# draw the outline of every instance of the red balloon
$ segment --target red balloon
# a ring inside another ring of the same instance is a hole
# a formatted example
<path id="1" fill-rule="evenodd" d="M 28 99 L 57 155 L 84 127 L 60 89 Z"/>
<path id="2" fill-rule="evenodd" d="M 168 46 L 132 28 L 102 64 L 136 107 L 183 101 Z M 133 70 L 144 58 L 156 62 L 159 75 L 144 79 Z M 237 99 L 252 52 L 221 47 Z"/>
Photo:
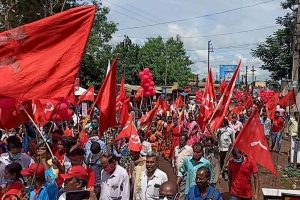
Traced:
<path id="1" fill-rule="evenodd" d="M 144 70 L 143 70 L 146 75 L 146 73 L 149 74 L 150 72 L 149 68 L 144 68 Z"/>
<path id="2" fill-rule="evenodd" d="M 154 86 L 155 84 L 152 80 L 150 83 L 150 86 Z"/>
<path id="3" fill-rule="evenodd" d="M 143 84 L 144 89 L 147 88 L 151 87 L 150 86 L 150 84 L 148 82 Z"/>
<path id="4" fill-rule="evenodd" d="M 58 122 L 62 121 L 62 117 L 58 114 L 54 114 L 52 117 L 52 121 Z"/>
<path id="5" fill-rule="evenodd" d="M 144 74 L 142 78 L 143 79 L 149 80 L 149 76 Z"/>
<path id="6" fill-rule="evenodd" d="M 65 110 L 69 109 L 68 108 L 68 105 L 65 103 L 60 103 L 62 104 L 58 105 L 58 107 L 60 111 Z"/>
<path id="7" fill-rule="evenodd" d="M 146 91 L 145 94 L 145 96 L 150 96 L 152 94 L 148 91 Z"/>
<path id="8" fill-rule="evenodd" d="M 73 111 L 70 109 L 68 109 L 67 112 L 67 119 L 71 119 L 73 115 Z"/>
<path id="9" fill-rule="evenodd" d="M 139 77 L 142 78 L 144 74 L 141 70 L 139 73 Z"/>

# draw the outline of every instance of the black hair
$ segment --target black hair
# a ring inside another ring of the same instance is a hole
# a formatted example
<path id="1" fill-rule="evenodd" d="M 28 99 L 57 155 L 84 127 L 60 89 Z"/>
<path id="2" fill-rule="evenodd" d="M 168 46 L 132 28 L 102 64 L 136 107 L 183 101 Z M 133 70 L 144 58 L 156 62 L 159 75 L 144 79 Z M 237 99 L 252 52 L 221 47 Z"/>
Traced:
<path id="1" fill-rule="evenodd" d="M 10 174 L 14 174 L 15 172 L 16 176 L 16 179 L 22 178 L 23 180 L 23 176 L 21 174 L 22 167 L 21 164 L 20 164 L 16 162 L 14 163 L 9 164 L 5 167 L 5 171 L 6 169 Z"/>
<path id="2" fill-rule="evenodd" d="M 76 148 L 74 149 L 70 152 L 68 153 L 67 157 L 76 156 L 84 156 L 85 153 L 83 149 L 79 148 Z"/>
<path id="3" fill-rule="evenodd" d="M 109 153 L 106 153 L 100 157 L 103 157 L 108 159 L 108 163 L 110 164 L 116 162 L 117 161 L 117 157 L 113 154 Z"/>
<path id="4" fill-rule="evenodd" d="M 16 148 L 22 148 L 22 143 L 19 137 L 18 137 L 14 135 L 15 136 L 9 136 L 7 139 L 7 144 L 8 150 L 10 150 L 10 146 L 12 145 Z"/>
<path id="5" fill-rule="evenodd" d="M 204 147 L 203 146 L 202 144 L 198 142 L 199 143 L 194 144 L 193 149 L 198 148 L 202 149 L 200 150 L 202 151 Z"/>
<path id="6" fill-rule="evenodd" d="M 197 174 L 199 171 L 203 171 L 203 170 L 207 172 L 206 177 L 206 178 L 210 178 L 211 176 L 211 171 L 209 170 L 210 169 L 204 166 L 201 166 L 201 167 L 197 169 Z"/>
<path id="7" fill-rule="evenodd" d="M 181 134 L 180 137 L 184 137 L 186 142 L 188 140 L 188 136 L 185 134 Z"/>
<path id="8" fill-rule="evenodd" d="M 225 126 L 228 126 L 229 124 L 228 120 L 226 119 L 225 118 L 223 122 Z"/>
<path id="9" fill-rule="evenodd" d="M 98 154 L 101 150 L 101 147 L 99 143 L 94 141 L 91 143 L 90 151 L 94 154 Z"/>
<path id="10" fill-rule="evenodd" d="M 47 145 L 48 143 L 49 146 L 51 150 L 53 149 L 53 145 L 52 144 L 47 142 L 47 143 L 46 145 L 46 142 L 43 142 L 39 144 L 38 147 L 38 148 L 42 146 L 43 146 L 47 147 L 45 148 L 47 153 L 50 153 L 50 151 Z"/>

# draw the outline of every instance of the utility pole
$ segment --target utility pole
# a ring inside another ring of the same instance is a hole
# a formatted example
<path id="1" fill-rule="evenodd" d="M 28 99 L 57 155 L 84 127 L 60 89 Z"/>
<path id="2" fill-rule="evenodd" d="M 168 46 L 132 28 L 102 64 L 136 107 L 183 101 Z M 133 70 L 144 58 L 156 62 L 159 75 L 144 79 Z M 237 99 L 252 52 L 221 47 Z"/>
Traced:
<path id="1" fill-rule="evenodd" d="M 292 75 L 292 80 L 293 82 L 296 81 L 298 85 L 299 83 L 299 69 L 300 57 L 299 53 L 300 49 L 300 0 L 297 1 L 298 3 L 297 20 L 296 27 L 294 31 L 293 40 L 293 58 Z"/>
<path id="2" fill-rule="evenodd" d="M 245 79 L 245 83 L 247 87 L 248 84 L 247 80 L 248 72 L 248 66 L 246 66 L 246 70 Z"/>
<path id="3" fill-rule="evenodd" d="M 210 53 L 215 51 L 213 51 L 213 47 L 210 39 L 208 42 L 208 64 L 207 68 L 208 66 L 208 71 L 206 72 L 209 72 L 210 64 Z"/>
<path id="4" fill-rule="evenodd" d="M 252 75 L 253 87 L 255 84 L 255 76 L 254 72 L 256 71 L 254 68 L 254 64 L 252 67 L 251 73 L 252 71 Z"/>

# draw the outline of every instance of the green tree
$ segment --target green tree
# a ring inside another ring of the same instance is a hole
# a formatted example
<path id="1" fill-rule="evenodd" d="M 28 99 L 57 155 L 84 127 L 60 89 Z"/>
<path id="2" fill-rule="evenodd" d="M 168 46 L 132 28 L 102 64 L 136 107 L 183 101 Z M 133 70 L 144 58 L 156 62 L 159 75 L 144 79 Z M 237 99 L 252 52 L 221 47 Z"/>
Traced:
<path id="1" fill-rule="evenodd" d="M 145 67 L 149 67 L 153 74 L 156 85 L 165 85 L 165 80 L 166 72 L 167 70 L 167 84 L 173 84 L 173 82 L 178 82 L 182 86 L 186 85 L 189 79 L 192 75 L 191 68 L 188 66 L 193 63 L 186 54 L 182 41 L 178 38 L 174 39 L 175 38 L 169 38 L 165 43 L 161 37 L 156 38 L 149 38 L 147 42 L 141 48 L 139 56 L 139 60 L 140 66 Z"/>
<path id="2" fill-rule="evenodd" d="M 291 77 L 292 65 L 293 60 L 292 56 L 293 48 L 293 34 L 295 29 L 296 15 L 297 9 L 294 8 L 297 2 L 294 0 L 287 0 L 281 4 L 282 8 L 290 10 L 286 15 L 282 17 L 278 17 L 276 20 L 276 24 L 283 26 L 272 34 L 272 35 L 267 37 L 264 43 L 260 44 L 254 49 L 252 50 L 251 54 L 256 57 L 263 61 L 264 65 L 260 67 L 271 72 L 271 78 L 275 80 L 279 80 L 284 77 Z"/>
<path id="3" fill-rule="evenodd" d="M 139 63 L 139 58 L 140 46 L 136 44 L 133 43 L 128 36 L 124 36 L 124 40 L 121 42 L 114 48 L 113 55 L 119 59 L 119 63 L 118 74 L 120 75 L 124 73 L 126 78 L 126 83 L 134 84 L 135 85 L 139 85 L 140 81 L 138 76 L 139 70 L 140 72 L 142 67 L 141 67 Z"/>
<path id="4" fill-rule="evenodd" d="M 96 6 L 96 14 L 91 33 L 86 50 L 86 51 L 79 74 L 83 87 L 91 84 L 100 85 L 105 75 L 108 60 L 112 59 L 112 48 L 108 43 L 111 39 L 113 34 L 117 29 L 117 24 L 108 20 L 107 15 L 110 11 L 108 7 L 102 6 L 101 0 L 94 0 L 90 1 Z M 35 21 L 77 6 L 86 5 L 86 2 L 79 3 L 75 0 L 48 0 L 44 1 L 38 0 L 0 0 L 0 31 L 4 31 L 21 25 Z"/>

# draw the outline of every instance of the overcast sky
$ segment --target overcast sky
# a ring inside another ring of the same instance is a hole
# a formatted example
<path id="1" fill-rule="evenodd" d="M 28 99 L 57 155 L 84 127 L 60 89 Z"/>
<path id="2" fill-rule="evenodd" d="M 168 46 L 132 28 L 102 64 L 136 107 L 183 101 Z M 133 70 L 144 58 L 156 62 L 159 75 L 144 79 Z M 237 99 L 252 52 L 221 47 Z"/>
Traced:
<path id="1" fill-rule="evenodd" d="M 111 42 L 114 45 L 124 39 L 123 35 L 127 35 L 136 43 L 142 44 L 147 37 L 156 37 L 159 35 L 165 38 L 173 36 L 180 35 L 189 56 L 194 63 L 191 67 L 194 73 L 200 74 L 200 78 L 206 77 L 207 67 L 207 42 L 211 39 L 214 50 L 211 54 L 210 64 L 213 69 L 214 75 L 219 74 L 219 64 L 235 64 L 242 58 L 243 67 L 241 71 L 244 75 L 246 64 L 250 67 L 255 66 L 256 72 L 257 80 L 264 80 L 269 79 L 269 73 L 258 68 L 263 64 L 260 60 L 253 58 L 250 54 L 251 48 L 255 48 L 256 44 L 264 41 L 266 36 L 270 35 L 280 27 L 275 24 L 275 20 L 278 16 L 282 16 L 286 13 L 281 9 L 279 0 L 184 0 L 103 0 L 104 5 L 110 7 L 111 11 L 108 18 L 113 21 L 118 23 L 118 29 L 120 30 L 115 33 Z M 249 76 L 250 82 L 253 76 Z"/>

